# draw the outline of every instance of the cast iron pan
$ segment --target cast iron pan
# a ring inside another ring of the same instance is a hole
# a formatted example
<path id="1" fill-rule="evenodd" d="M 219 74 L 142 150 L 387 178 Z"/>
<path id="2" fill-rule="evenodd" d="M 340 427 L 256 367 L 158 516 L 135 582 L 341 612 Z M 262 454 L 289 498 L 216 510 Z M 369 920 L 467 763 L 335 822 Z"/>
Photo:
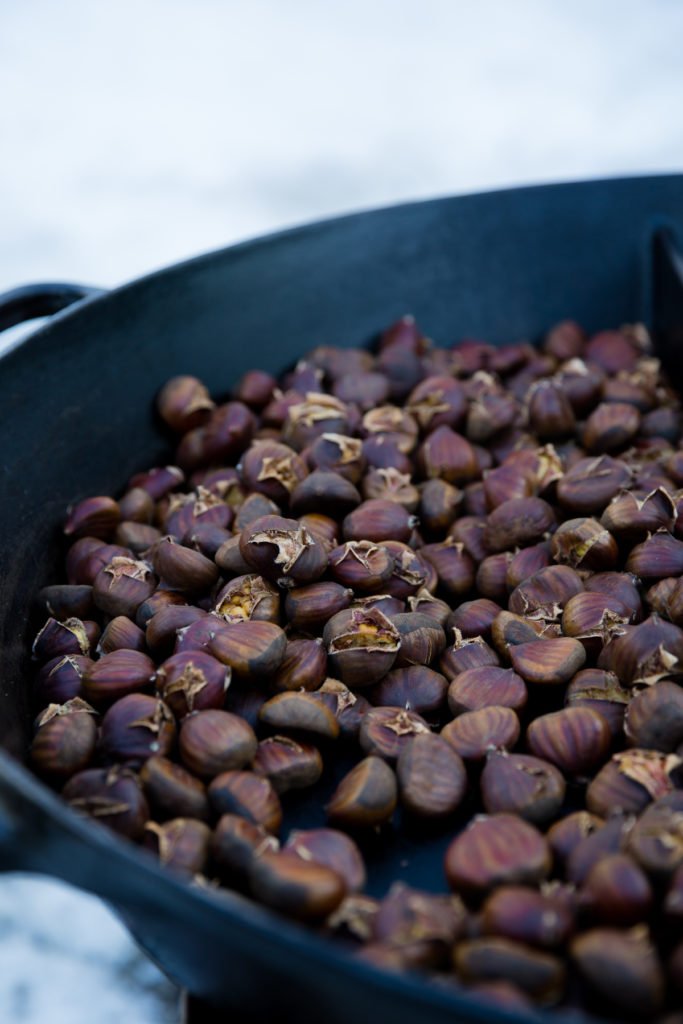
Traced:
<path id="1" fill-rule="evenodd" d="M 231 248 L 171 268 L 107 294 L 60 284 L 19 290 L 0 301 L 0 327 L 74 304 L 0 358 L 0 867 L 51 874 L 103 897 L 118 911 L 142 946 L 174 980 L 211 1003 L 239 1010 L 241 1016 L 296 1022 L 430 1024 L 549 1020 L 547 1015 L 496 1010 L 449 988 L 383 973 L 357 962 L 337 946 L 234 895 L 201 891 L 160 870 L 150 856 L 75 814 L 21 766 L 31 726 L 29 644 L 33 629 L 32 598 L 41 586 L 58 580 L 62 555 L 60 529 L 66 505 L 85 495 L 116 492 L 135 471 L 170 458 L 169 444 L 151 414 L 151 398 L 168 376 L 189 371 L 204 379 L 219 396 L 249 367 L 280 371 L 315 344 L 350 345 L 365 342 L 407 310 L 441 344 L 474 335 L 496 343 L 540 336 L 553 322 L 572 316 L 590 330 L 641 319 L 652 326 L 676 384 L 683 304 L 675 236 L 683 221 L 683 175 L 521 189 L 406 205 L 315 224 Z M 394 839 L 371 854 L 371 891 L 382 893 L 393 874 L 426 889 L 439 889 L 446 836 L 437 833 L 422 842 L 401 827 Z M 306 799 L 291 812 L 297 824 L 322 824 L 318 807 Z"/>

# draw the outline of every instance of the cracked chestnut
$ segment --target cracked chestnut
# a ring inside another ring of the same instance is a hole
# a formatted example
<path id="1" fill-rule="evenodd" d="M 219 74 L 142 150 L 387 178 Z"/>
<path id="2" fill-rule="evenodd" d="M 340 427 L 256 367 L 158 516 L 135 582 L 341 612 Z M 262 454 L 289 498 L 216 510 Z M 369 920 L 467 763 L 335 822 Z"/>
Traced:
<path id="1" fill-rule="evenodd" d="M 260 493 L 279 504 L 287 502 L 294 489 L 308 474 L 308 468 L 304 459 L 288 445 L 270 441 L 255 440 L 243 454 L 240 463 L 240 473 L 244 484 L 250 491 Z"/>
<path id="2" fill-rule="evenodd" d="M 534 824 L 545 823 L 557 817 L 564 800 L 566 789 L 565 781 L 561 773 L 555 766 L 544 760 L 531 755 L 513 754 L 498 750 L 489 752 L 480 780 L 481 793 L 484 806 L 488 813 L 513 813 Z"/>
<path id="3" fill-rule="evenodd" d="M 454 643 L 444 651 L 439 661 L 439 667 L 445 676 L 451 680 L 467 670 L 492 666 L 498 666 L 500 663 L 497 653 L 479 636 L 465 638 L 455 626 L 453 630 Z"/>
<path id="4" fill-rule="evenodd" d="M 427 723 L 417 714 L 402 708 L 386 708 L 376 707 L 367 711 L 362 720 L 359 733 L 359 742 L 362 749 L 366 754 L 378 756 L 394 762 L 411 739 L 421 734 L 430 734 L 430 729 Z"/>
<path id="5" fill-rule="evenodd" d="M 194 711 L 223 707 L 226 692 L 231 680 L 231 670 L 222 663 L 204 651 L 183 651 L 172 656 L 162 663 L 156 671 L 155 680 L 157 692 L 179 720 Z"/>
<path id="6" fill-rule="evenodd" d="M 565 863 L 574 849 L 585 839 L 599 829 L 603 823 L 602 819 L 583 809 L 572 813 L 554 823 L 547 832 L 547 838 L 550 845 L 558 867 L 562 867 Z"/>
<path id="7" fill-rule="evenodd" d="M 144 631 L 128 618 L 124 616 L 117 616 L 110 620 L 101 635 L 98 644 L 98 653 L 110 653 L 114 650 L 123 649 L 142 651 L 146 650 L 146 640 Z"/>
<path id="8" fill-rule="evenodd" d="M 49 704 L 54 703 L 61 704 L 81 694 L 83 677 L 87 671 L 94 663 L 90 658 L 80 655 L 63 655 L 52 659 L 41 666 L 35 681 L 35 696 L 41 707 L 45 707 Z"/>
<path id="9" fill-rule="evenodd" d="M 591 781 L 586 792 L 586 803 L 588 810 L 604 817 L 619 811 L 626 813 L 639 813 L 653 800 L 672 792 L 675 787 L 674 774 L 683 762 L 677 755 L 660 753 L 652 750 L 634 748 L 627 751 L 615 754 Z"/>
<path id="10" fill-rule="evenodd" d="M 335 675 L 351 688 L 367 687 L 378 681 L 392 668 L 401 646 L 400 634 L 389 618 L 373 608 L 367 611 L 358 608 L 338 612 L 326 625 L 323 634 L 328 653 L 330 666 Z"/>
<path id="11" fill-rule="evenodd" d="M 463 935 L 466 925 L 466 910 L 457 896 L 436 894 L 421 891 L 399 881 L 394 883 L 381 901 L 372 919 L 371 930 L 373 941 L 393 951 L 400 951 L 404 966 L 425 968 L 445 966 L 453 943 Z"/>
<path id="12" fill-rule="evenodd" d="M 263 827 L 237 815 L 225 814 L 219 820 L 212 834 L 210 846 L 212 859 L 215 863 L 222 878 L 232 883 L 244 883 L 255 858 L 267 851 L 275 852 L 280 847 L 277 838 L 266 831 Z"/>
<path id="13" fill-rule="evenodd" d="M 565 692 L 565 705 L 571 708 L 589 708 L 599 713 L 608 724 L 613 740 L 623 736 L 623 726 L 625 711 L 631 697 L 631 692 L 620 685 L 618 677 L 613 673 L 598 669 L 583 669 L 572 678 Z"/>
<path id="14" fill-rule="evenodd" d="M 213 612 L 230 624 L 247 621 L 264 621 L 278 624 L 280 617 L 280 595 L 277 588 L 257 574 L 244 574 L 236 577 L 226 583 L 217 594 Z"/>
<path id="15" fill-rule="evenodd" d="M 386 548 L 367 540 L 349 541 L 333 549 L 329 555 L 329 571 L 335 582 L 345 588 L 350 588 L 360 593 L 378 591 L 390 579 L 394 570 L 394 559 Z"/>
<path id="16" fill-rule="evenodd" d="M 88 620 L 84 621 L 75 617 L 60 621 L 50 617 L 41 628 L 35 638 L 32 647 L 32 655 L 36 660 L 45 661 L 64 655 L 76 655 L 89 656 L 93 651 L 100 635 L 100 628 L 96 622 Z"/>
<path id="17" fill-rule="evenodd" d="M 310 583 L 321 577 L 327 568 L 328 558 L 325 548 L 318 538 L 296 520 L 274 515 L 268 515 L 257 519 L 242 530 L 239 544 L 241 554 L 254 571 L 281 586 L 295 586 Z"/>
<path id="18" fill-rule="evenodd" d="M 116 766 L 109 768 L 88 768 L 72 776 L 62 791 L 62 796 L 74 809 L 87 815 L 116 832 L 133 840 L 140 840 L 144 833 L 145 824 L 149 818 L 149 808 L 137 778 L 130 770 Z"/>
<path id="19" fill-rule="evenodd" d="M 182 434 L 205 423 L 215 406 L 205 385 L 198 378 L 188 375 L 172 377 L 164 385 L 157 396 L 156 403 L 157 411 L 166 424 L 177 433 Z"/>
<path id="20" fill-rule="evenodd" d="M 278 795 L 293 789 L 307 788 L 317 782 L 323 771 L 322 757 L 316 747 L 304 741 L 286 736 L 274 735 L 259 742 L 253 762 L 253 772 L 268 777 Z"/>
<path id="21" fill-rule="evenodd" d="M 86 768 L 95 751 L 97 736 L 96 711 L 80 698 L 76 696 L 62 704 L 50 704 L 37 719 L 37 729 L 31 745 L 29 754 L 32 765 L 40 774 L 56 779 L 65 779 Z"/>
<path id="22" fill-rule="evenodd" d="M 211 829 L 204 822 L 189 818 L 176 818 L 161 824 L 151 821 L 145 824 L 144 846 L 156 852 L 161 863 L 165 866 L 185 874 L 196 875 L 203 872 L 208 860 L 211 835 Z"/>
<path id="23" fill-rule="evenodd" d="M 123 697 L 115 702 L 105 714 L 102 721 L 99 745 L 105 757 L 115 761 L 130 762 L 140 762 L 153 755 L 167 756 L 173 747 L 176 736 L 175 721 L 169 708 L 162 700 L 144 694 L 134 693 Z"/>

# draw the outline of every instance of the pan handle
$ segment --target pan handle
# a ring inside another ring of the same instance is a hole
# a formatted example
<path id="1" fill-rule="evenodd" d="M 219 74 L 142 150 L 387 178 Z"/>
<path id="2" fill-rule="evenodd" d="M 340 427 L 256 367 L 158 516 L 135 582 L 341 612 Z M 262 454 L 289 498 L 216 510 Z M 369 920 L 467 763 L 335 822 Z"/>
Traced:
<path id="1" fill-rule="evenodd" d="M 103 293 L 103 289 L 90 286 L 61 283 L 40 283 L 13 289 L 0 295 L 0 332 L 24 321 L 51 315 L 83 299 L 95 297 Z"/>

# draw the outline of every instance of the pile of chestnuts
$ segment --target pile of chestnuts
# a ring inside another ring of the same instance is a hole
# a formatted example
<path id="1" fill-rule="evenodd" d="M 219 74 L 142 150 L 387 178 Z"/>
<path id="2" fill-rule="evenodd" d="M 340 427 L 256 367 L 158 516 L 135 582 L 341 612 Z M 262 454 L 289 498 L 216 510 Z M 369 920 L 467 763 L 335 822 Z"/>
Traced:
<path id="1" fill-rule="evenodd" d="M 437 349 L 407 316 L 384 332 L 375 351 L 318 346 L 278 380 L 265 371 L 249 371 L 220 405 L 193 376 L 172 378 L 157 396 L 157 412 L 176 445 L 173 463 L 134 475 L 121 497 L 94 496 L 77 502 L 66 515 L 66 582 L 45 587 L 38 599 L 46 620 L 34 641 L 36 721 L 30 757 L 34 770 L 76 809 L 154 852 L 163 864 L 207 886 L 227 886 L 338 938 L 380 969 L 417 971 L 505 1006 L 571 1006 L 617 1018 L 670 1019 L 683 995 L 683 453 L 681 408 L 639 324 L 588 336 L 570 320 L 551 329 L 538 349 L 523 342 L 496 348 L 475 340 Z M 377 896 L 366 894 L 368 844 L 387 843 L 406 822 L 417 837 L 447 836 L 440 892 L 425 892 L 399 881 Z M 289 828 L 286 815 L 305 791 L 320 795 L 316 828 Z"/>

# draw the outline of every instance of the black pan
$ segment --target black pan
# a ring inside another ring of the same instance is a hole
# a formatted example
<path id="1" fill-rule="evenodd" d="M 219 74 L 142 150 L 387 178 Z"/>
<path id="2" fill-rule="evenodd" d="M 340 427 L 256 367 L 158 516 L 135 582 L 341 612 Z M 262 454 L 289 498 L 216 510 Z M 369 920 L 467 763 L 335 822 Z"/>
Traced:
<path id="1" fill-rule="evenodd" d="M 175 981 L 207 1000 L 252 1016 L 332 1024 L 484 1022 L 547 1019 L 495 1010 L 468 996 L 409 977 L 393 977 L 357 962 L 334 945 L 235 896 L 201 892 L 159 869 L 148 855 L 75 814 L 21 765 L 31 727 L 29 641 L 34 624 L 30 611 L 36 590 L 59 577 L 62 549 L 59 531 L 66 505 L 84 495 L 116 492 L 133 472 L 170 457 L 169 445 L 151 415 L 151 397 L 171 374 L 194 372 L 220 395 L 250 366 L 279 371 L 315 344 L 351 345 L 366 342 L 387 324 L 408 310 L 438 343 L 473 335 L 496 343 L 540 336 L 555 321 L 571 315 L 590 330 L 640 319 L 655 327 L 663 356 L 675 368 L 680 326 L 676 311 L 680 285 L 671 243 L 683 222 L 683 175 L 522 189 L 412 204 L 316 224 L 224 250 L 163 271 L 107 294 L 59 285 L 18 290 L 0 304 L 0 327 L 80 301 L 0 358 L 0 432 L 2 485 L 0 559 L 0 866 L 54 875 L 103 897 L 118 911 L 142 946 Z M 372 867 L 372 886 L 380 892 L 391 870 L 428 889 L 440 883 L 443 835 L 419 845 L 409 833 L 402 832 Z M 317 822 L 311 803 L 296 808 L 299 821 Z"/>

